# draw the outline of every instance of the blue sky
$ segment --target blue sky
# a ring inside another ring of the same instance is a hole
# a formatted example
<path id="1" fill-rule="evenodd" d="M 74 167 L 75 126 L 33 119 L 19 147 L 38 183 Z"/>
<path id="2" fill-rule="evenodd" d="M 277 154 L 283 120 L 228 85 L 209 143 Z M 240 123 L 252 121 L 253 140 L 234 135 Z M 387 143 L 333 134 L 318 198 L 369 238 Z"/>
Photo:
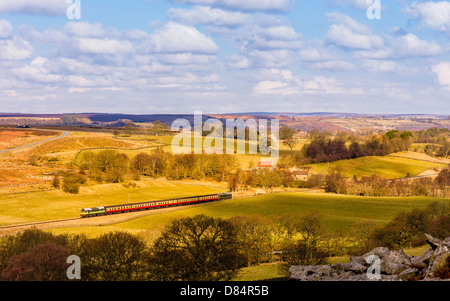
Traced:
<path id="1" fill-rule="evenodd" d="M 380 19 L 370 19 L 366 13 L 376 0 L 327 0 L 317 1 L 295 0 L 108 0 L 79 0 L 81 19 L 69 19 L 68 10 L 72 4 L 65 0 L 1 0 L 0 8 L 0 112 L 53 113 L 70 113 L 93 112 L 150 114 L 155 113 L 192 113 L 196 111 L 221 113 L 259 111 L 284 112 L 424 113 L 450 114 L 450 1 L 431 1 L 381 0 Z"/>

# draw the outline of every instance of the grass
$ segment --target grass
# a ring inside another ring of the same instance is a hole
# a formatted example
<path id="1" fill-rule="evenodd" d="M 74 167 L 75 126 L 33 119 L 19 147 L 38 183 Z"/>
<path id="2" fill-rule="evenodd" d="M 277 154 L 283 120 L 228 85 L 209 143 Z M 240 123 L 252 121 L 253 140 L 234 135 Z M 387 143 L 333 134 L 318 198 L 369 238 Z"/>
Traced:
<path id="1" fill-rule="evenodd" d="M 2 205 L 0 208 L 0 225 L 61 219 L 79 217 L 79 213 L 82 208 L 121 204 L 132 202 L 140 202 L 148 200 L 154 200 L 222 192 L 223 190 L 201 186 L 186 185 L 179 183 L 174 183 L 166 181 L 152 181 L 148 182 L 140 181 L 137 188 L 126 188 L 119 184 L 105 184 L 82 187 L 78 195 L 71 195 L 58 190 L 17 194 L 1 195 L 0 200 Z"/>
<path id="2" fill-rule="evenodd" d="M 410 210 L 414 208 L 423 208 L 432 202 L 445 200 L 425 197 L 405 197 L 395 198 L 348 196 L 320 193 L 292 192 L 260 196 L 241 199 L 236 199 L 219 202 L 197 207 L 188 208 L 178 211 L 148 216 L 122 223 L 109 226 L 88 228 L 76 228 L 53 230 L 57 233 L 76 233 L 83 232 L 90 236 L 95 236 L 104 232 L 117 231 L 130 231 L 134 233 L 140 233 L 146 238 L 151 240 L 158 236 L 167 224 L 174 219 L 201 214 L 225 219 L 239 215 L 251 215 L 256 214 L 271 218 L 287 213 L 296 213 L 303 214 L 315 209 L 323 215 L 325 226 L 333 231 L 340 230 L 347 232 L 359 221 L 373 221 L 381 225 L 388 223 L 400 212 Z"/>
<path id="3" fill-rule="evenodd" d="M 234 281 L 258 281 L 279 278 L 284 278 L 289 276 L 288 270 L 286 268 L 285 264 L 281 263 L 270 263 L 266 264 L 263 264 L 240 269 L 238 275 L 231 280 Z"/>
<path id="4" fill-rule="evenodd" d="M 310 164 L 313 168 L 313 173 L 320 173 L 327 174 L 328 170 L 336 167 L 340 168 L 344 175 L 350 177 L 355 175 L 359 177 L 362 176 L 367 176 L 375 174 L 384 178 L 403 178 L 408 175 L 413 176 L 418 174 L 428 169 L 435 168 L 439 168 L 439 164 L 431 162 L 415 160 L 416 159 L 405 158 L 388 155 L 386 156 L 372 156 L 346 160 L 343 160 L 327 163 Z"/>

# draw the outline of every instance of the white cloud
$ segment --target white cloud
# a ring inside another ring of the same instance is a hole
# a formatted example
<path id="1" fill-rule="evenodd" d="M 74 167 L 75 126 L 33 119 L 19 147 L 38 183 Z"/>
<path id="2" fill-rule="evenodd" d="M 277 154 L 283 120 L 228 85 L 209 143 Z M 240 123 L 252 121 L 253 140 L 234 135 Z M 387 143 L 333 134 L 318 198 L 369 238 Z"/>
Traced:
<path id="1" fill-rule="evenodd" d="M 384 46 L 384 42 L 382 38 L 376 35 L 372 34 L 370 28 L 363 24 L 345 15 L 338 13 L 330 13 L 326 14 L 329 21 L 336 24 L 331 25 L 327 33 L 326 40 L 337 46 L 352 49 L 372 50 L 381 48 Z"/>
<path id="2" fill-rule="evenodd" d="M 321 42 L 313 41 L 315 42 L 309 42 L 306 47 L 298 52 L 298 57 L 304 67 L 311 69 L 321 69 L 331 71 L 348 71 L 355 70 L 356 66 L 352 63 L 344 59 L 337 53 L 335 49 L 327 47 Z"/>
<path id="3" fill-rule="evenodd" d="M 299 76 L 294 76 L 290 70 L 270 69 L 269 79 L 260 81 L 254 86 L 253 91 L 254 93 L 262 95 L 302 95 L 315 94 L 319 95 L 324 94 L 361 94 L 363 89 L 357 87 L 347 88 L 341 83 L 334 78 L 322 76 L 316 76 L 303 78 Z"/>
<path id="4" fill-rule="evenodd" d="M 14 30 L 10 23 L 6 20 L 0 20 L 0 60 L 7 61 L 15 61 L 26 60 L 30 58 L 33 52 L 33 47 L 25 40 L 21 38 L 14 35 Z"/>
<path id="5" fill-rule="evenodd" d="M 166 53 L 188 52 L 197 53 L 206 53 L 211 54 L 219 52 L 219 48 L 214 41 L 198 31 L 194 26 L 188 26 L 173 22 L 169 22 L 161 28 L 155 30 L 150 36 L 151 51 Z"/>
<path id="6" fill-rule="evenodd" d="M 275 50 L 254 50 L 250 51 L 246 54 L 252 63 L 252 66 L 262 68 L 283 68 L 292 65 L 294 55 L 292 51 L 286 50 L 279 49 Z"/>
<path id="7" fill-rule="evenodd" d="M 59 82 L 63 80 L 63 76 L 56 73 L 56 66 L 46 58 L 42 57 L 35 57 L 30 64 L 14 69 L 13 73 L 21 79 L 33 82 L 42 83 L 54 83 Z"/>
<path id="8" fill-rule="evenodd" d="M 78 37 L 102 37 L 106 35 L 106 33 L 101 23 L 97 23 L 93 24 L 86 22 L 68 22 L 65 26 L 65 30 L 67 34 Z"/>
<path id="9" fill-rule="evenodd" d="M 251 64 L 249 59 L 243 56 L 239 55 L 234 55 L 228 59 L 227 66 L 228 68 L 233 69 L 246 69 L 250 68 Z"/>
<path id="10" fill-rule="evenodd" d="M 411 14 L 413 18 L 421 20 L 422 24 L 436 31 L 443 32 L 450 34 L 450 2 L 446 1 L 432 2 L 434 1 L 428 1 L 426 2 L 414 2 L 410 7 L 406 7 L 405 11 L 410 14 Z"/>
<path id="11" fill-rule="evenodd" d="M 367 50 L 378 49 L 384 46 L 383 38 L 375 35 L 369 35 L 357 33 L 353 32 L 351 29 L 342 24 L 335 24 L 330 26 L 330 28 L 327 34 L 327 40 L 332 43 L 338 46 L 353 49 L 362 49 Z"/>
<path id="12" fill-rule="evenodd" d="M 295 29 L 290 26 L 286 26 L 256 27 L 249 31 L 245 37 L 245 49 L 258 50 L 264 51 L 267 50 L 289 50 L 298 49 L 302 46 L 301 41 L 302 37 L 300 34 L 296 33 Z"/>
<path id="13" fill-rule="evenodd" d="M 441 55 L 445 53 L 444 49 L 440 45 L 433 41 L 428 41 L 422 40 L 414 34 L 409 33 L 398 37 L 389 37 L 387 41 L 389 45 L 380 49 L 364 51 L 359 51 L 355 52 L 355 57 L 362 59 L 401 59 L 419 57 L 429 57 Z"/>
<path id="14" fill-rule="evenodd" d="M 159 56 L 160 57 L 162 62 L 170 64 L 186 65 L 189 64 L 210 64 L 214 62 L 216 57 L 216 56 L 212 55 L 196 54 L 185 52 L 187 53 L 173 53 L 163 54 Z"/>
<path id="15" fill-rule="evenodd" d="M 325 14 L 329 22 L 336 24 L 340 24 L 344 25 L 352 31 L 358 33 L 365 34 L 369 34 L 371 31 L 369 27 L 359 22 L 348 16 L 341 13 L 335 12 L 331 13 L 327 13 Z"/>
<path id="16" fill-rule="evenodd" d="M 13 29 L 10 23 L 6 20 L 0 20 L 0 39 L 11 39 L 13 36 Z"/>
<path id="17" fill-rule="evenodd" d="M 380 60 L 366 59 L 361 62 L 361 64 L 364 68 L 370 72 L 375 73 L 394 73 L 411 76 L 417 74 L 417 69 L 408 67 L 398 63 L 398 62 L 390 60 Z"/>
<path id="18" fill-rule="evenodd" d="M 17 37 L 13 37 L 12 39 L 0 40 L 0 59 L 8 61 L 11 60 L 26 60 L 30 58 L 32 54 L 33 50 L 32 46 L 26 41 L 22 39 Z"/>
<path id="19" fill-rule="evenodd" d="M 57 16 L 61 16 L 66 15 L 68 6 L 65 0 L 6 0 L 2 0 L 0 3 L 0 13 L 11 14 L 29 14 L 38 15 Z"/>
<path id="20" fill-rule="evenodd" d="M 367 9 L 370 5 L 371 4 L 367 1 L 369 0 L 328 0 L 338 5 L 343 6 L 348 6 L 350 5 L 356 8 L 361 9 Z"/>
<path id="21" fill-rule="evenodd" d="M 132 53 L 134 52 L 134 48 L 131 42 L 128 41 L 111 39 L 80 38 L 78 39 L 76 44 L 78 49 L 81 53 L 104 54 L 115 54 Z"/>
<path id="22" fill-rule="evenodd" d="M 446 89 L 450 90 L 450 62 L 442 62 L 440 63 L 432 66 L 432 71 L 438 75 L 438 79 L 439 83 L 445 87 Z"/>
<path id="23" fill-rule="evenodd" d="M 211 24 L 219 26 L 232 26 L 241 25 L 247 23 L 251 17 L 250 15 L 245 13 L 233 11 L 229 11 L 217 8 L 213 8 L 205 6 L 197 6 L 191 9 L 170 8 L 168 12 L 168 17 L 175 21 L 182 23 L 193 25 L 202 24 Z"/>
<path id="24" fill-rule="evenodd" d="M 298 55 L 299 55 L 300 60 L 304 61 L 305 62 L 310 62 L 327 61 L 334 60 L 338 58 L 338 55 L 334 52 L 324 49 L 322 45 L 313 45 L 313 46 L 305 48 L 299 51 Z"/>
<path id="25" fill-rule="evenodd" d="M 406 34 L 397 39 L 395 39 L 393 43 L 396 50 L 399 56 L 409 57 L 414 56 L 412 57 L 419 56 L 434 56 L 438 55 L 443 54 L 443 49 L 436 42 L 432 41 L 428 41 L 422 40 L 413 34 Z"/>
<path id="26" fill-rule="evenodd" d="M 282 26 L 274 26 L 268 27 L 262 30 L 262 33 L 267 37 L 271 39 L 276 39 L 280 40 L 289 41 L 298 40 L 302 36 L 297 33 L 293 27 L 284 25 Z"/>
<path id="27" fill-rule="evenodd" d="M 332 71 L 348 71 L 357 70 L 356 66 L 352 63 L 344 60 L 330 60 L 332 61 L 313 62 L 315 63 L 307 64 L 308 68 L 316 69 L 320 69 Z"/>
<path id="28" fill-rule="evenodd" d="M 290 6 L 290 0 L 248 0 L 244 1 L 240 0 L 172 0 L 172 2 L 183 4 L 196 4 L 214 6 L 222 7 L 228 9 L 247 11 L 287 11 Z"/>

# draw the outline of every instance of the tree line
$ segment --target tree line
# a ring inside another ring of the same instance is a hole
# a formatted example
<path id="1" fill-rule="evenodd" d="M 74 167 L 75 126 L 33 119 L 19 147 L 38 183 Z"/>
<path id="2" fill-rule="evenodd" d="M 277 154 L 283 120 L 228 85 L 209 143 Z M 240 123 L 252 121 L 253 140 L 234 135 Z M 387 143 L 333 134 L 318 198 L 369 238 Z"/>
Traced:
<path id="1" fill-rule="evenodd" d="M 311 143 L 305 144 L 302 148 L 303 159 L 301 160 L 303 164 L 312 163 L 330 162 L 347 159 L 357 158 L 367 156 L 383 156 L 392 153 L 407 150 L 412 142 L 412 133 L 409 131 L 400 132 L 395 130 L 392 130 L 383 135 L 372 135 L 367 141 L 363 142 L 354 141 L 349 145 L 347 146 L 346 140 L 339 136 L 332 139 L 322 134 L 314 135 L 312 138 Z"/>
<path id="2" fill-rule="evenodd" d="M 79 173 L 67 173 L 60 175 L 56 175 L 53 181 L 53 186 L 56 188 L 62 187 L 63 190 L 70 193 L 78 193 L 81 185 L 85 184 L 88 179 L 98 183 L 120 183 L 130 180 L 139 180 L 141 176 L 147 176 L 155 178 L 161 177 L 165 177 L 171 180 L 194 179 L 198 180 L 205 179 L 213 179 L 219 181 L 226 181 L 230 172 L 235 169 L 236 162 L 233 156 L 222 154 L 202 154 L 198 155 L 192 154 L 183 154 L 177 155 L 164 151 L 160 146 L 148 153 L 142 152 L 138 154 L 133 158 L 128 157 L 127 155 L 116 150 L 104 150 L 99 152 L 87 151 L 81 153 L 78 164 L 80 171 Z"/>
<path id="3" fill-rule="evenodd" d="M 228 219 L 215 218 L 202 215 L 177 219 L 168 224 L 160 237 L 149 245 L 141 236 L 122 232 L 112 232 L 103 234 L 96 238 L 88 238 L 84 235 L 56 235 L 36 229 L 27 230 L 18 234 L 5 237 L 0 240 L 0 280 L 13 281 L 62 281 L 67 280 L 66 272 L 69 266 L 66 262 L 69 255 L 78 255 L 81 262 L 81 280 L 90 281 L 206 281 L 229 280 L 236 276 L 239 268 L 274 260 L 274 249 L 283 248 L 290 251 L 282 256 L 284 260 L 307 260 L 322 262 L 326 259 L 325 253 L 320 253 L 317 246 L 321 222 L 320 216 L 310 213 L 299 219 L 296 225 L 291 224 L 292 219 L 278 219 L 274 221 L 258 216 L 238 216 Z M 303 249 L 301 255 L 295 253 L 300 242 Z M 300 233 L 302 238 L 293 240 L 294 236 Z"/>

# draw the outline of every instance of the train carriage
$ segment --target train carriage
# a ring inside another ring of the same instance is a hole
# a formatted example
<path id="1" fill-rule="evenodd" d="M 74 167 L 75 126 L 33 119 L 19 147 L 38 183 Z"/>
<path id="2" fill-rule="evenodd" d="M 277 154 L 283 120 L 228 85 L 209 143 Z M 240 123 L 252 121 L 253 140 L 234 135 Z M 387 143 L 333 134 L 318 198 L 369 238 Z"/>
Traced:
<path id="1" fill-rule="evenodd" d="M 150 201 L 138 203 L 134 203 L 118 205 L 107 206 L 94 208 L 85 208 L 81 210 L 81 217 L 89 217 L 105 215 L 139 211 L 177 206 L 190 205 L 190 204 L 203 203 L 224 200 L 233 198 L 231 193 L 221 193 L 219 194 L 214 194 L 181 198 L 154 201 Z"/>

